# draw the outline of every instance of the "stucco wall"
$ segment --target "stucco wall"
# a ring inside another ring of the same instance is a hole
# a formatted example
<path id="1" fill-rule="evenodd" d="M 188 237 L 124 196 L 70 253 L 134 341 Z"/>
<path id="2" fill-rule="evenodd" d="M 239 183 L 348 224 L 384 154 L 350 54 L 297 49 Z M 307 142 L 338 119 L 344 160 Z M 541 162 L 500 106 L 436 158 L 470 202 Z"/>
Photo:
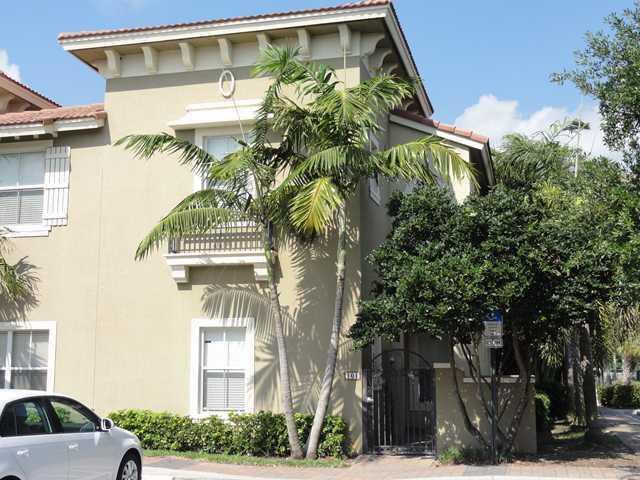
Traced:
<path id="1" fill-rule="evenodd" d="M 146 408 L 188 414 L 190 386 L 191 319 L 210 316 L 234 317 L 253 316 L 256 322 L 255 357 L 255 409 L 279 410 L 277 360 L 273 329 L 265 309 L 249 295 L 232 293 L 210 295 L 219 287 L 242 287 L 246 292 L 261 293 L 250 267 L 192 268 L 190 284 L 178 286 L 171 277 L 161 251 L 138 263 L 133 258 L 137 243 L 166 212 L 193 189 L 192 172 L 166 157 L 144 162 L 111 143 L 127 134 L 171 131 L 166 124 L 183 116 L 188 104 L 222 101 L 217 86 L 219 70 L 107 81 L 105 104 L 109 122 L 100 132 L 61 135 L 54 144 L 71 146 L 69 226 L 55 227 L 47 238 L 15 238 L 12 259 L 26 256 L 39 272 L 39 304 L 26 319 L 57 321 L 57 340 L 54 389 L 76 397 L 102 413 L 121 408 Z M 279 247 L 281 302 L 290 315 L 286 329 L 296 408 L 310 412 L 315 406 L 328 343 L 335 288 L 335 238 L 321 244 Z M 360 370 L 360 355 L 345 342 L 341 347 L 333 397 L 333 413 L 343 415 L 351 427 L 354 449 L 361 445 L 361 382 L 344 381 L 343 370 Z M 344 331 L 352 324 L 361 285 L 361 257 L 359 244 L 360 204 L 354 201 L 350 217 L 354 234 L 348 265 Z M 250 78 L 249 69 L 235 69 L 237 100 L 260 98 L 269 80 Z M 359 67 L 351 66 L 347 71 L 349 84 L 359 82 Z"/>
<path id="2" fill-rule="evenodd" d="M 436 388 L 437 448 L 440 453 L 450 447 L 472 446 L 479 447 L 478 443 L 466 430 L 455 392 L 453 373 L 451 368 L 436 369 Z M 480 429 L 486 439 L 490 438 L 491 427 L 490 420 L 486 415 L 475 383 L 462 383 L 462 372 L 458 372 L 458 377 L 461 389 L 461 393 L 467 407 L 471 421 Z M 534 401 L 532 396 L 526 408 L 515 444 L 516 451 L 526 453 L 533 453 L 537 451 Z M 500 424 L 504 429 L 513 417 L 514 407 L 509 407 Z M 490 398 L 490 391 L 485 391 L 486 398 Z"/>

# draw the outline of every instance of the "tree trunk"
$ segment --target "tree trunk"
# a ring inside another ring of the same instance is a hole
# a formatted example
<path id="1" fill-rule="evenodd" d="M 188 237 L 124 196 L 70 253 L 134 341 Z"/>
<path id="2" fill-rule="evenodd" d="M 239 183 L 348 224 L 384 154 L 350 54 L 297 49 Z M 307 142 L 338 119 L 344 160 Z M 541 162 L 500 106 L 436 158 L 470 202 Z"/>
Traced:
<path id="1" fill-rule="evenodd" d="M 579 335 L 576 327 L 575 326 L 571 333 L 570 346 L 572 364 L 573 388 L 574 410 L 575 422 L 580 425 L 584 423 L 584 407 L 582 395 L 583 394 L 582 369 L 580 364 Z"/>
<path id="2" fill-rule="evenodd" d="M 585 418 L 587 429 L 591 428 L 592 422 L 596 420 L 598 415 L 597 408 L 597 396 L 591 338 L 589 324 L 584 324 L 580 330 L 580 343 L 582 359 L 582 365 L 584 374 L 583 379 L 583 389 L 585 409 Z"/>
<path id="3" fill-rule="evenodd" d="M 563 381 L 569 392 L 569 396 L 568 400 L 570 413 L 575 413 L 576 409 L 575 400 L 574 369 L 573 368 L 573 353 L 571 337 L 565 342 L 564 350 L 565 352 L 563 364 Z"/>
<path id="4" fill-rule="evenodd" d="M 330 400 L 335 372 L 342 325 L 345 284 L 347 248 L 347 206 L 346 201 L 338 215 L 338 227 L 336 281 L 336 288 L 333 319 L 329 346 L 324 374 L 317 406 L 309 438 L 306 457 L 310 459 L 317 459 L 317 451 L 323 424 Z"/>
<path id="5" fill-rule="evenodd" d="M 508 454 L 512 451 L 521 425 L 524 414 L 529 402 L 532 391 L 529 370 L 529 362 L 522 353 L 520 343 L 515 334 L 511 336 L 514 352 L 514 357 L 518 366 L 520 379 L 523 383 L 521 397 L 518 402 L 508 431 L 508 443 L 502 453 Z"/>
<path id="6" fill-rule="evenodd" d="M 463 421 L 467 432 L 471 434 L 485 450 L 489 450 L 490 446 L 483 436 L 479 429 L 471 422 L 467 409 L 461 394 L 458 380 L 456 362 L 455 363 L 454 345 L 454 341 L 451 337 L 449 340 L 449 355 L 450 367 L 452 372 L 455 394 L 460 411 L 463 417 Z"/>
<path id="7" fill-rule="evenodd" d="M 291 458 L 303 458 L 303 453 L 297 431 L 294 414 L 290 381 L 289 364 L 284 335 L 282 312 L 275 277 L 275 265 L 273 232 L 272 225 L 270 224 L 264 228 L 263 235 L 263 244 L 266 260 L 271 308 L 274 321 L 276 339 L 278 350 L 279 371 L 282 407 L 283 409 L 291 453 Z"/>
<path id="8" fill-rule="evenodd" d="M 630 384 L 633 379 L 632 376 L 632 361 L 631 356 L 623 352 L 622 357 L 622 380 L 624 384 Z"/>

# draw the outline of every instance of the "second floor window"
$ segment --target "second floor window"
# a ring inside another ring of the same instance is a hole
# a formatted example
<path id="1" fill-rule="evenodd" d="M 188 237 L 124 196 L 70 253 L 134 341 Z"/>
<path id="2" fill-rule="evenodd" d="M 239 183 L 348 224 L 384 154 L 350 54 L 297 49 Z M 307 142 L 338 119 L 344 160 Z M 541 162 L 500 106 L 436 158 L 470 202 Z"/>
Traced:
<path id="1" fill-rule="evenodd" d="M 235 138 L 231 136 L 210 136 L 208 137 L 204 137 L 204 149 L 216 159 L 219 161 L 223 159 L 228 155 L 239 149 L 240 147 Z M 209 186 L 206 179 L 202 179 L 202 184 L 201 188 L 205 189 Z"/>
<path id="2" fill-rule="evenodd" d="M 32 224 L 43 224 L 43 213 L 45 158 L 44 152 L 30 152 L 27 153 L 0 154 L 0 224 L 5 226 Z"/>

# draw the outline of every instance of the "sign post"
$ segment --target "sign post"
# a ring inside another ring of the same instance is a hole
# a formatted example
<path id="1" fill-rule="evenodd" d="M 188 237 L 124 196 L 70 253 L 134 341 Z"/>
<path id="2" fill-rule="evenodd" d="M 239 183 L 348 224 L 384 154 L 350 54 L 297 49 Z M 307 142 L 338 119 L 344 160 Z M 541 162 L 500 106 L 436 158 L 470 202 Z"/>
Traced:
<path id="1" fill-rule="evenodd" d="M 491 357 L 491 443 L 492 464 L 497 464 L 496 446 L 497 426 L 497 392 L 496 379 L 497 357 L 497 349 L 503 348 L 503 321 L 502 314 L 498 311 L 494 311 L 484 323 L 484 331 L 483 340 L 485 345 L 490 349 Z"/>

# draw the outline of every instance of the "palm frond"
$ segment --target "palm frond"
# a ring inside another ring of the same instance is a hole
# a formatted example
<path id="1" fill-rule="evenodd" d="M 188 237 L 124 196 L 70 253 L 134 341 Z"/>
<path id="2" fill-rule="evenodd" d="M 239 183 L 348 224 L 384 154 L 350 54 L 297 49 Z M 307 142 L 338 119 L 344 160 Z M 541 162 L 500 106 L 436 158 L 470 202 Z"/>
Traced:
<path id="1" fill-rule="evenodd" d="M 437 174 L 446 180 L 463 178 L 468 175 L 472 182 L 477 183 L 473 166 L 466 161 L 453 149 L 445 145 L 439 138 L 432 136 L 427 136 L 404 144 L 397 145 L 376 154 L 381 172 L 387 177 L 398 177 L 408 181 L 413 181 L 417 180 L 426 183 L 437 183 Z"/>
<path id="2" fill-rule="evenodd" d="M 10 302 L 19 302 L 21 299 L 30 294 L 32 286 L 28 278 L 21 275 L 16 266 L 10 264 L 2 257 L 0 257 L 0 298 Z"/>
<path id="3" fill-rule="evenodd" d="M 154 134 L 128 135 L 118 140 L 115 144 L 133 152 L 136 157 L 147 160 L 155 155 L 165 153 L 178 155 L 180 164 L 188 166 L 197 174 L 202 175 L 216 159 L 206 151 L 185 139 L 179 138 L 166 133 Z"/>
<path id="4" fill-rule="evenodd" d="M 327 176 L 336 176 L 363 171 L 367 168 L 371 154 L 366 149 L 353 145 L 337 145 L 311 154 L 294 169 L 293 176 L 304 175 Z"/>
<path id="5" fill-rule="evenodd" d="M 143 259 L 160 246 L 164 241 L 173 237 L 207 233 L 212 229 L 230 222 L 246 219 L 243 211 L 216 207 L 205 207 L 203 208 L 176 208 L 161 220 L 146 236 L 139 244 L 135 254 L 136 260 Z"/>
<path id="6" fill-rule="evenodd" d="M 364 99 L 369 106 L 377 113 L 385 113 L 400 107 L 404 101 L 411 98 L 415 93 L 415 82 L 409 81 L 392 75 L 382 74 L 364 81 L 352 89 L 356 95 Z"/>
<path id="7" fill-rule="evenodd" d="M 235 191 L 222 188 L 210 188 L 198 191 L 189 195 L 179 202 L 169 213 L 173 213 L 189 209 L 202 208 L 219 208 L 241 210 L 243 206 L 241 198 Z"/>
<path id="8" fill-rule="evenodd" d="M 313 180 L 305 185 L 293 199 L 291 205 L 290 215 L 293 226 L 299 231 L 304 234 L 312 234 L 323 233 L 329 228 L 332 219 L 336 210 L 344 201 L 344 199 L 330 177 L 322 177 Z"/>

